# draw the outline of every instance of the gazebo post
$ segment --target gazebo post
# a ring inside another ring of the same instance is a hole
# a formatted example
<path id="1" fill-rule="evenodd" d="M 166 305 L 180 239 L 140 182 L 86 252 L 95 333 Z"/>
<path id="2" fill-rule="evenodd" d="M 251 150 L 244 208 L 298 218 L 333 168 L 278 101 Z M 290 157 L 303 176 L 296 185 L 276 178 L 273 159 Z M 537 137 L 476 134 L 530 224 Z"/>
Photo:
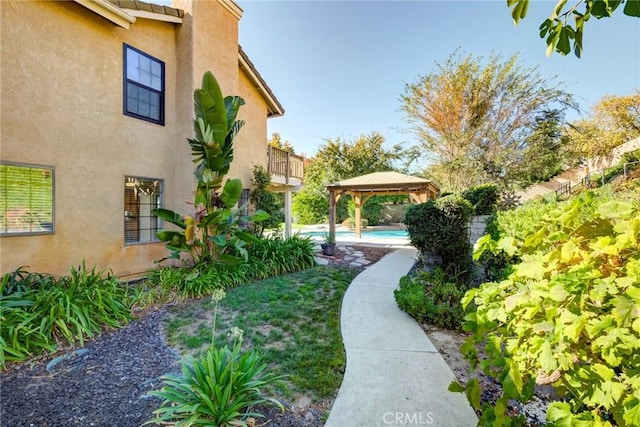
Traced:
<path id="1" fill-rule="evenodd" d="M 335 242 L 335 227 L 336 205 L 336 201 L 335 192 L 332 188 L 329 191 L 329 234 L 333 242 Z"/>
<path id="2" fill-rule="evenodd" d="M 361 215 L 362 197 L 361 193 L 357 192 L 353 193 L 355 205 L 355 238 L 361 238 Z"/>

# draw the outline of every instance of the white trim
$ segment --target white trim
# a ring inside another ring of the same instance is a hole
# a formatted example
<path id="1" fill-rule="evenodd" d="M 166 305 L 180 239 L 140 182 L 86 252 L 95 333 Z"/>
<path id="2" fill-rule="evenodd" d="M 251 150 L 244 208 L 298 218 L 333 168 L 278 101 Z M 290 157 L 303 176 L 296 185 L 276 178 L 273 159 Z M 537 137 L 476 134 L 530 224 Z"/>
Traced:
<path id="1" fill-rule="evenodd" d="M 74 0 L 74 1 L 110 21 L 119 26 L 128 30 L 131 24 L 135 23 L 136 19 L 135 17 L 124 11 L 111 3 L 107 0 Z"/>
<path id="2" fill-rule="evenodd" d="M 228 11 L 239 20 L 241 19 L 243 12 L 243 10 L 232 0 L 218 0 L 219 5 L 220 4 Z"/>
<path id="3" fill-rule="evenodd" d="M 276 100 L 263 84 L 260 79 L 255 73 L 253 67 L 249 65 L 241 53 L 239 55 L 239 60 L 241 68 L 245 70 L 248 75 L 250 79 L 254 84 L 257 90 L 262 93 L 263 97 L 266 99 L 270 109 L 274 111 L 273 117 L 284 116 L 284 111 L 280 108 Z"/>
<path id="4" fill-rule="evenodd" d="M 128 9 L 122 9 L 132 16 L 134 17 L 152 20 L 174 23 L 183 24 L 183 19 L 177 16 L 162 14 L 164 13 L 158 13 L 140 10 Z"/>

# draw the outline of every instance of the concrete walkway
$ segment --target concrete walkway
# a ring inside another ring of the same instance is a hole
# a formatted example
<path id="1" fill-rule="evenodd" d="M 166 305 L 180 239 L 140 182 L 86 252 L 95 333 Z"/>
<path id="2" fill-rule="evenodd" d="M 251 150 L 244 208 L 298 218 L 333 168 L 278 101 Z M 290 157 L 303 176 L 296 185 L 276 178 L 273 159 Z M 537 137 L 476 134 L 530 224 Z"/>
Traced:
<path id="1" fill-rule="evenodd" d="M 401 248 L 388 255 L 356 277 L 344 296 L 341 314 L 341 330 L 347 358 L 346 370 L 341 387 L 325 427 L 356 427 L 426 425 L 460 427 L 477 425 L 477 417 L 462 393 L 451 393 L 447 389 L 454 376 L 442 357 L 413 318 L 398 309 L 393 294 L 400 278 L 410 270 L 417 255 L 414 248 Z"/>

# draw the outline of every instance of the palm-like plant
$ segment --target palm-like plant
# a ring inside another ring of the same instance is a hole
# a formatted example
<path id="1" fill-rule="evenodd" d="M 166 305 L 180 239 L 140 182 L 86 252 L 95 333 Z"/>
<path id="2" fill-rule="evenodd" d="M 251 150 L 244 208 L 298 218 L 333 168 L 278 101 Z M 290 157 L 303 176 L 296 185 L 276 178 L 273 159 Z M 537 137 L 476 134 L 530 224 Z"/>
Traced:
<path id="1" fill-rule="evenodd" d="M 201 88 L 194 91 L 194 108 L 196 117 L 194 121 L 195 138 L 188 139 L 196 165 L 195 174 L 197 181 L 194 203 L 195 212 L 191 215 L 181 215 L 167 209 L 154 209 L 154 214 L 176 226 L 182 230 L 163 230 L 158 233 L 158 238 L 167 243 L 167 248 L 171 250 L 170 258 L 180 258 L 181 253 L 188 253 L 193 263 L 224 262 L 238 261 L 240 256 L 247 258 L 245 246 L 253 237 L 250 233 L 240 228 L 240 219 L 238 213 L 243 207 L 234 208 L 240 199 L 243 186 L 240 179 L 228 179 L 223 186 L 224 177 L 228 172 L 233 159 L 233 140 L 244 125 L 244 121 L 236 119 L 240 107 L 245 103 L 240 96 L 228 96 L 223 98 L 219 84 L 211 72 L 207 71 L 203 76 Z M 247 219 L 256 222 L 268 218 L 268 214 L 262 211 L 258 211 Z"/>

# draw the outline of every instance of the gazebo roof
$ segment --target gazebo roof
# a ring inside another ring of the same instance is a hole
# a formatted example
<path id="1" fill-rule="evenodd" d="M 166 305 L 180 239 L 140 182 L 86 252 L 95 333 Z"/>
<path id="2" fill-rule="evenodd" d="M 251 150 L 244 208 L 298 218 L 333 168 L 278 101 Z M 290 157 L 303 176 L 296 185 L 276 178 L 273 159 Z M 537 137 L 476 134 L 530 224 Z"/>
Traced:
<path id="1" fill-rule="evenodd" d="M 398 191 L 408 191 L 432 186 L 437 190 L 440 188 L 430 180 L 396 172 L 377 172 L 348 179 L 327 185 L 327 189 L 334 190 L 342 190 L 347 191 L 352 190 L 356 190 L 360 192 L 375 192 Z"/>

